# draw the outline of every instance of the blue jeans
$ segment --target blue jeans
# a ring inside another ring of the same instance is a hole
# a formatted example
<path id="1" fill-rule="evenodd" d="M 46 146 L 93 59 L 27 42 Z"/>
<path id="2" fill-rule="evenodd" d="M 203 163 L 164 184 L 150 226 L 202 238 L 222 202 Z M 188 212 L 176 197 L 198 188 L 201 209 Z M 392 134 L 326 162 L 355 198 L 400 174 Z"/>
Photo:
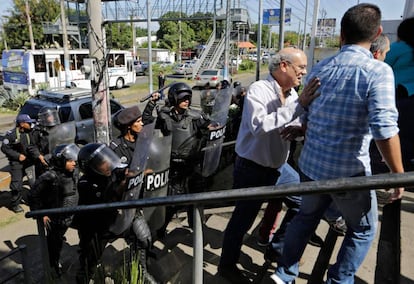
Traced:
<path id="1" fill-rule="evenodd" d="M 252 225 L 261 207 L 263 200 L 241 200 L 236 202 L 234 211 L 225 230 L 219 267 L 227 267 L 236 265 L 239 258 L 244 235 L 245 235 Z M 259 165 L 249 160 L 237 156 L 235 162 L 233 175 L 234 179 L 233 188 L 243 188 L 261 186 L 269 186 L 275 184 L 279 175 L 278 169 L 267 168 Z"/>
<path id="2" fill-rule="evenodd" d="M 336 263 L 328 269 L 326 284 L 339 283 L 343 284 L 354 283 L 354 276 L 369 250 L 376 233 L 378 222 L 378 216 L 376 195 L 374 190 L 369 191 L 355 191 L 342 193 L 306 195 L 302 196 L 302 201 L 300 209 L 298 213 L 292 221 L 287 229 L 283 253 L 281 260 L 276 269 L 275 274 L 281 279 L 286 282 L 292 281 L 299 275 L 299 268 L 298 263 L 302 255 L 310 237 L 318 225 L 320 220 L 331 203 L 334 202 L 346 222 L 348 229 L 338 253 Z M 309 178 L 301 174 L 301 181 L 310 181 Z"/>

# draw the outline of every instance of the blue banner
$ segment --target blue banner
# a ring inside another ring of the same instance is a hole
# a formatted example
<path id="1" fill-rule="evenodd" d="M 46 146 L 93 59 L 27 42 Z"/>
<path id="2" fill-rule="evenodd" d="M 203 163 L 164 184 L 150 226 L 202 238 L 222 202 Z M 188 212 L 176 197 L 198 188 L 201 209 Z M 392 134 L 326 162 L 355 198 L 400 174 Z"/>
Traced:
<path id="1" fill-rule="evenodd" d="M 274 25 L 278 26 L 280 23 L 280 9 L 264 9 L 263 12 L 263 25 Z M 285 11 L 285 25 L 286 23 L 290 24 L 291 20 L 291 8 L 286 8 Z"/>

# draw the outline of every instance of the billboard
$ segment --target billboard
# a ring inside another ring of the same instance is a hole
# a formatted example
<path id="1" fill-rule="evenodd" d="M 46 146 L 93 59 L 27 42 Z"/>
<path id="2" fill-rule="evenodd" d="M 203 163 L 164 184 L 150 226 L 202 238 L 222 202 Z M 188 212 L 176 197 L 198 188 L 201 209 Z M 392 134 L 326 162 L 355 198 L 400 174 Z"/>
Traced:
<path id="1" fill-rule="evenodd" d="M 263 12 L 263 25 L 274 25 L 278 26 L 280 22 L 280 9 L 264 9 Z M 290 24 L 291 20 L 291 8 L 286 8 L 285 11 L 285 24 Z"/>

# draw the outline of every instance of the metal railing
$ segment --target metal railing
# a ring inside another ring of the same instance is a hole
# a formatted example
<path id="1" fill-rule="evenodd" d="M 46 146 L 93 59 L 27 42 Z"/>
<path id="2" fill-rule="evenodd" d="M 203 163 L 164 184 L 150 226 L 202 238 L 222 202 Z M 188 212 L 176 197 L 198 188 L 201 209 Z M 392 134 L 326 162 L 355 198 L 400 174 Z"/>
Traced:
<path id="1" fill-rule="evenodd" d="M 226 189 L 217 191 L 182 195 L 169 196 L 110 203 L 90 205 L 82 205 L 73 207 L 52 209 L 46 209 L 34 211 L 26 213 L 26 218 L 36 218 L 40 237 L 44 239 L 44 231 L 42 221 L 42 216 L 49 215 L 66 214 L 99 210 L 138 208 L 171 205 L 194 205 L 194 227 L 193 244 L 194 248 L 193 267 L 193 279 L 192 283 L 203 283 L 203 237 L 201 217 L 204 205 L 215 205 L 215 207 L 222 207 L 217 205 L 237 200 L 278 198 L 290 195 L 302 195 L 320 193 L 336 193 L 350 191 L 377 189 L 386 189 L 396 187 L 410 187 L 414 186 L 414 172 L 400 174 L 383 174 L 366 177 L 361 177 L 343 178 L 319 181 L 305 182 L 298 184 L 289 184 L 274 186 L 267 186 L 237 189 Z M 43 261 L 46 274 L 49 270 L 47 261 Z"/>
<path id="2" fill-rule="evenodd" d="M 27 284 L 31 282 L 29 282 L 28 267 L 29 267 L 27 261 L 28 260 L 27 253 L 27 248 L 24 244 L 12 249 L 11 251 L 4 255 L 0 257 L 0 262 L 9 258 L 13 256 L 18 253 L 21 253 L 22 268 L 17 269 L 16 271 L 8 275 L 3 275 L 1 276 L 5 278 L 0 279 L 0 284 L 6 283 L 11 280 L 16 278 L 16 277 L 22 273 L 23 273 L 24 277 L 24 283 Z"/>

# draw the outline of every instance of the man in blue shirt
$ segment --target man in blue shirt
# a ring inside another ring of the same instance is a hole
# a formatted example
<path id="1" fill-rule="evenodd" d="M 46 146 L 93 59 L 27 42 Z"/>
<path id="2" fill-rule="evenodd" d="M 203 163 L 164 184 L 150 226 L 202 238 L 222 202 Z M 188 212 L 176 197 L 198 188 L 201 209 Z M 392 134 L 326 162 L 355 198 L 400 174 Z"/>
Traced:
<path id="1" fill-rule="evenodd" d="M 336 178 L 371 175 L 369 152 L 370 140 L 374 139 L 391 172 L 396 173 L 403 173 L 397 123 L 398 113 L 395 106 L 394 79 L 392 70 L 384 63 L 374 59 L 369 49 L 372 43 L 382 32 L 381 21 L 381 12 L 377 6 L 370 4 L 359 4 L 349 9 L 344 15 L 341 21 L 341 38 L 342 48 L 338 54 L 322 61 L 312 69 L 308 78 L 319 77 L 321 85 L 319 90 L 321 94 L 309 107 L 307 119 L 307 128 L 304 147 L 299 160 L 299 167 L 301 171 L 301 181 L 334 179 Z M 270 278 L 277 284 L 291 283 L 299 273 L 298 263 L 309 238 L 316 228 L 321 218 L 331 202 L 335 203 L 346 222 L 348 229 L 338 254 L 336 263 L 329 268 L 326 283 L 339 283 L 343 284 L 354 283 L 354 276 L 365 257 L 375 236 L 378 216 L 375 190 L 339 193 L 307 195 L 302 197 L 302 206 L 287 230 L 282 258 L 275 272 Z M 397 188 L 392 191 L 389 202 L 401 198 L 404 188 Z"/>

